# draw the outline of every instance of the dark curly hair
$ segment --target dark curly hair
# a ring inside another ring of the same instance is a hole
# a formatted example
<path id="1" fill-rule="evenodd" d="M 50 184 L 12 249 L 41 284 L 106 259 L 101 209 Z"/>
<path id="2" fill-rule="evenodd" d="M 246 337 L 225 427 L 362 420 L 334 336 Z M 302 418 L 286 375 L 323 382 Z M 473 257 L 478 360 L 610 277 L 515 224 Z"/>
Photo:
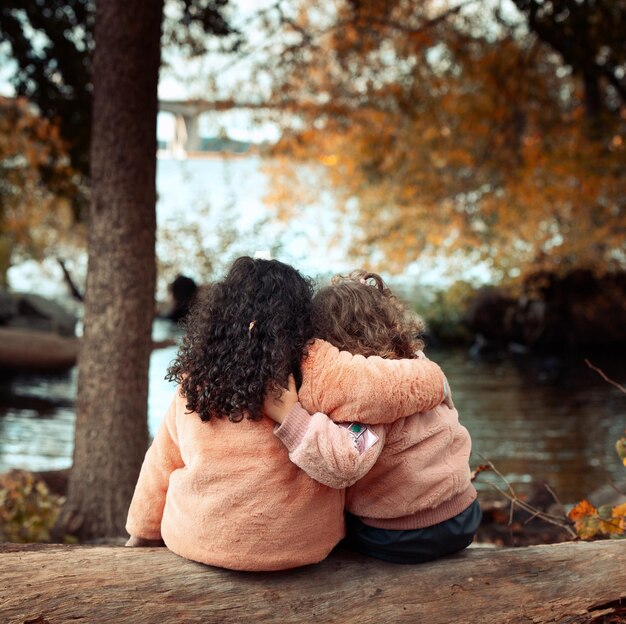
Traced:
<path id="1" fill-rule="evenodd" d="M 300 363 L 313 334 L 310 315 L 313 290 L 312 282 L 290 266 L 278 261 L 240 257 L 235 261 L 224 279 L 211 285 L 198 295 L 185 324 L 185 335 L 176 359 L 168 370 L 167 379 L 179 383 L 188 409 L 197 413 L 203 421 L 227 415 L 232 422 L 241 421 L 245 415 L 254 421 L 262 418 L 261 410 L 265 391 L 279 393 L 279 387 L 287 387 L 289 374 L 294 373 L 299 386 L 301 382 Z"/>
<path id="2" fill-rule="evenodd" d="M 313 299 L 312 308 L 312 319 L 315 336 L 331 343 L 339 349 L 366 356 L 377 355 L 388 359 L 415 358 L 417 351 L 423 348 L 424 344 L 420 338 L 424 330 L 424 323 L 418 316 L 408 311 L 387 286 L 379 275 L 361 270 L 356 270 L 345 276 L 337 276 L 333 278 L 331 286 L 320 289 Z"/>

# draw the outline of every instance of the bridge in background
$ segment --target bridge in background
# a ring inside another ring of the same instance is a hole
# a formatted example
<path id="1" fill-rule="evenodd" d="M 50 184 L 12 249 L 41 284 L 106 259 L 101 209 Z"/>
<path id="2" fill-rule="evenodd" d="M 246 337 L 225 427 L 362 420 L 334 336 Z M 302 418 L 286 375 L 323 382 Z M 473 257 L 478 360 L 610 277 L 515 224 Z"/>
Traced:
<path id="1" fill-rule="evenodd" d="M 231 99 L 227 100 L 209 101 L 197 99 L 198 100 L 159 100 L 159 111 L 170 113 L 175 116 L 174 134 L 168 146 L 173 153 L 183 155 L 190 151 L 199 151 L 201 147 L 201 138 L 199 132 L 199 119 L 202 114 L 209 112 L 218 112 L 239 109 L 260 109 L 267 108 L 266 104 L 250 102 L 239 102 Z"/>

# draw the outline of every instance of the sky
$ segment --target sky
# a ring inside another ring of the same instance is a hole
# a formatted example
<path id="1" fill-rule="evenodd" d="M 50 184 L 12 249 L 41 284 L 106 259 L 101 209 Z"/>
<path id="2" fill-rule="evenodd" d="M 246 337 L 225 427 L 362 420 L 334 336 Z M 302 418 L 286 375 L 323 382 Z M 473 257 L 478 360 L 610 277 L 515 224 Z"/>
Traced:
<path id="1" fill-rule="evenodd" d="M 254 72 L 252 57 L 236 58 L 212 53 L 196 59 L 187 59 L 175 50 L 164 49 L 163 56 L 164 63 L 160 75 L 158 91 L 160 100 L 200 99 L 210 101 L 230 98 L 233 93 L 241 94 L 249 83 L 249 79 Z M 276 124 L 255 120 L 250 112 L 244 109 L 230 112 L 204 113 L 200 119 L 200 132 L 202 136 L 216 136 L 225 130 L 229 137 L 237 140 L 257 142 L 278 140 L 280 131 Z M 228 18 L 232 26 L 245 32 L 248 44 L 251 48 L 263 50 L 264 36 L 256 26 L 253 17 L 265 8 L 274 4 L 274 0 L 230 0 L 227 10 Z M 157 132 L 159 140 L 167 140 L 172 136 L 174 127 L 174 117 L 166 113 L 159 113 Z"/>

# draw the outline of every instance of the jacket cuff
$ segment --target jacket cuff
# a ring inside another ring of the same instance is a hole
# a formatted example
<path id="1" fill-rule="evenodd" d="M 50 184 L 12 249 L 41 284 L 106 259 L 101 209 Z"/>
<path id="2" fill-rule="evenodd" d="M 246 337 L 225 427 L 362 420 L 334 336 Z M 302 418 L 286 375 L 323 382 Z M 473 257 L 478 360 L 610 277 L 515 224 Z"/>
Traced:
<path id="1" fill-rule="evenodd" d="M 160 527 L 152 529 L 148 528 L 150 527 L 136 525 L 129 520 L 126 524 L 125 528 L 129 536 L 147 540 L 161 540 L 162 538 Z"/>
<path id="2" fill-rule="evenodd" d="M 282 424 L 274 429 L 274 434 L 280 439 L 290 452 L 294 450 L 301 442 L 312 420 L 312 416 L 297 401 L 294 405 L 284 420 Z"/>

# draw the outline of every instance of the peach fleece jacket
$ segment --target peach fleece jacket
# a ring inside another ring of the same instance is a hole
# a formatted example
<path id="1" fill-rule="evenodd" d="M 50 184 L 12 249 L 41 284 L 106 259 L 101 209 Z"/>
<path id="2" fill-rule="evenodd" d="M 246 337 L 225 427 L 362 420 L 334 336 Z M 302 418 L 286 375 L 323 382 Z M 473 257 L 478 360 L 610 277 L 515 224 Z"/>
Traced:
<path id="1" fill-rule="evenodd" d="M 351 414 L 338 406 L 333 394 L 334 387 L 313 401 L 308 393 L 300 396 L 305 409 L 297 403 L 275 433 L 288 447 L 291 460 L 318 481 L 335 488 L 347 487 L 346 508 L 370 526 L 395 530 L 423 528 L 446 520 L 465 510 L 476 497 L 476 491 L 471 483 L 469 461 L 471 442 L 468 431 L 459 423 L 458 412 L 444 405 L 400 419 L 391 424 L 369 427 L 380 439 L 363 453 L 355 445 L 354 438 L 337 432 L 338 427 L 322 412 L 328 412 L 333 419 L 339 421 L 350 419 Z M 358 394 L 360 380 L 356 378 L 354 391 Z M 311 378 L 317 378 L 317 370 L 308 371 Z M 335 385 L 341 388 L 343 380 L 338 378 Z M 386 382 L 390 385 L 395 382 L 391 378 Z"/>
<path id="2" fill-rule="evenodd" d="M 202 422 L 196 413 L 187 413 L 184 398 L 177 392 L 144 460 L 129 511 L 126 528 L 130 535 L 147 539 L 162 539 L 171 550 L 184 557 L 212 565 L 241 570 L 278 570 L 317 562 L 323 559 L 344 535 L 343 513 L 345 492 L 318 483 L 289 461 L 287 450 L 273 434 L 274 423 L 268 419 L 233 423 L 225 418 Z M 400 418 L 419 409 L 430 409 L 441 401 L 444 378 L 438 366 L 432 362 L 414 360 L 409 367 L 377 358 L 367 359 L 340 352 L 326 343 L 315 341 L 303 363 L 304 385 L 315 388 L 316 383 L 308 377 L 311 365 L 323 351 L 323 363 L 320 368 L 325 380 L 343 377 L 346 373 L 371 380 L 371 386 L 358 396 L 350 399 L 350 384 L 343 385 L 338 392 L 345 404 L 361 411 L 373 422 L 391 417 L 379 408 L 399 401 L 405 408 L 394 411 Z M 392 387 L 383 388 L 382 379 L 394 379 Z M 413 388 L 413 393 L 398 392 L 398 387 Z M 348 435 L 347 430 L 338 428 L 338 435 Z"/>

